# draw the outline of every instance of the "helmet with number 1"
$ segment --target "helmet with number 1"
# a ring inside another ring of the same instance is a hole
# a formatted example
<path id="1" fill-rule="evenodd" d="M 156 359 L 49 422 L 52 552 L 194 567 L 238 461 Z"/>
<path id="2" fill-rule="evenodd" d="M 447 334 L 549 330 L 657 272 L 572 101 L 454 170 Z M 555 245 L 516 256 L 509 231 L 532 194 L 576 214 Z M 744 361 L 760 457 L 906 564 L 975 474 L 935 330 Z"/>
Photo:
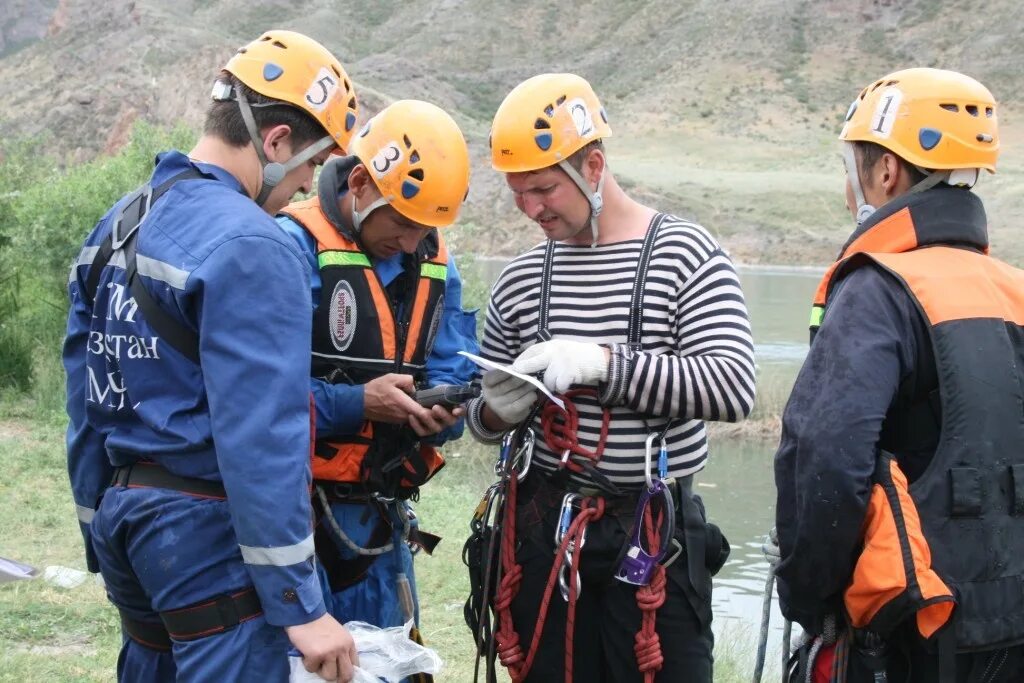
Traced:
<path id="1" fill-rule="evenodd" d="M 453 224 L 469 190 L 469 156 L 466 141 L 456 122 L 438 106 L 419 100 L 399 100 L 387 107 L 367 122 L 354 138 L 350 150 L 362 163 L 383 197 L 361 213 L 360 218 L 384 203 L 389 204 L 403 216 L 416 223 L 432 227 L 444 227 Z"/>
<path id="2" fill-rule="evenodd" d="M 347 151 L 354 129 L 358 112 L 357 103 L 352 83 L 339 61 L 317 41 L 296 32 L 272 29 L 240 49 L 223 68 L 251 89 L 267 97 L 288 103 L 305 111 L 317 121 L 342 152 Z"/>
<path id="3" fill-rule="evenodd" d="M 573 74 L 542 74 L 523 81 L 509 93 L 499 107 L 492 122 L 490 142 L 492 165 L 495 170 L 507 173 L 534 171 L 558 164 L 589 143 L 612 135 L 606 113 L 589 83 L 581 77 Z"/>
<path id="4" fill-rule="evenodd" d="M 975 79 L 953 71 L 928 68 L 913 68 L 892 73 L 876 81 L 864 89 L 851 106 L 839 139 L 848 142 L 872 142 L 882 146 L 914 165 L 929 170 L 985 169 L 994 174 L 1000 146 L 995 101 L 990 91 Z"/>

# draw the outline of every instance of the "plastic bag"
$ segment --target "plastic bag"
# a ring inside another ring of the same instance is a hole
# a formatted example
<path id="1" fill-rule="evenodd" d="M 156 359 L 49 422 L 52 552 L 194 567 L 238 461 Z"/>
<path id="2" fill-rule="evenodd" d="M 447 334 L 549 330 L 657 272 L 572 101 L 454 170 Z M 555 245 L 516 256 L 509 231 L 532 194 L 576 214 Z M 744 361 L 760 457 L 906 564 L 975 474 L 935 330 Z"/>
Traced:
<path id="1" fill-rule="evenodd" d="M 363 622 L 354 621 L 344 624 L 354 638 L 361 665 L 356 668 L 354 683 L 378 683 L 382 680 L 392 683 L 397 683 L 406 677 L 417 673 L 438 674 L 444 664 L 436 652 L 410 640 L 409 635 L 414 624 L 411 620 L 403 626 L 382 629 Z M 290 656 L 291 673 L 289 683 L 321 683 L 321 677 L 306 671 L 300 656 Z"/>

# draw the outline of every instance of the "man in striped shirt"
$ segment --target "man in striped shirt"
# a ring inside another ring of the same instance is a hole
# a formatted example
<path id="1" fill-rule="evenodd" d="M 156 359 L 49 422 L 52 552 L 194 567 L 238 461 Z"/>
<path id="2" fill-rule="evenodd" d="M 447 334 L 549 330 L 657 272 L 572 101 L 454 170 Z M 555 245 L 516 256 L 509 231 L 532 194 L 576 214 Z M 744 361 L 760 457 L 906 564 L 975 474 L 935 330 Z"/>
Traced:
<path id="1" fill-rule="evenodd" d="M 566 430 L 562 416 L 537 413 L 538 392 L 529 384 L 496 370 L 483 375 L 483 397 L 470 404 L 468 424 L 478 440 L 495 443 L 509 429 L 529 419 L 538 436 L 530 476 L 518 487 L 515 560 L 524 572 L 509 611 L 524 657 L 510 668 L 514 680 L 556 681 L 571 671 L 577 680 L 669 680 L 712 681 L 711 578 L 727 557 L 728 545 L 716 527 L 705 522 L 702 504 L 691 492 L 692 476 L 703 468 L 708 454 L 704 420 L 739 421 L 750 413 L 754 395 L 754 362 L 748 317 L 738 279 L 727 254 L 704 228 L 637 203 L 622 190 L 609 170 L 601 139 L 612 134 L 604 110 L 586 80 L 570 74 L 544 74 L 524 81 L 505 98 L 491 126 L 493 168 L 505 173 L 518 208 L 541 227 L 548 241 L 511 261 L 493 287 L 481 348 L 488 359 L 540 377 L 551 391 L 563 393 L 572 387 L 571 402 L 578 414 L 578 428 Z M 644 634 L 643 594 L 659 582 L 640 588 L 614 579 L 628 542 L 638 497 L 645 488 L 645 450 L 649 435 L 668 453 L 662 471 L 675 481 L 676 541 L 686 552 L 662 572 L 666 601 L 656 612 L 656 634 Z M 555 596 L 545 608 L 541 601 L 551 572 L 555 533 L 566 491 L 603 499 L 601 515 L 593 516 L 579 560 L 580 585 L 575 606 Z M 563 640 L 567 619 L 575 622 L 573 636 Z M 529 649 L 538 623 L 545 636 Z M 507 647 L 498 637 L 499 655 Z"/>

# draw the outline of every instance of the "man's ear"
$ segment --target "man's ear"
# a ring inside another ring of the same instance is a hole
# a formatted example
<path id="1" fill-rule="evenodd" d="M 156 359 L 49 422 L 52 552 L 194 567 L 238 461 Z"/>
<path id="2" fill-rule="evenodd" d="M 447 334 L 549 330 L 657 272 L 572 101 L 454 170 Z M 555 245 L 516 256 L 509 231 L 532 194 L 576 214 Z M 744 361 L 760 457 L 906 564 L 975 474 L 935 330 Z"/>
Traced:
<path id="1" fill-rule="evenodd" d="M 361 162 L 353 167 L 349 174 L 348 181 L 349 190 L 353 196 L 361 200 L 363 199 L 369 187 L 372 187 L 372 181 L 366 168 Z"/>
<path id="2" fill-rule="evenodd" d="M 263 149 L 268 161 L 283 163 L 294 154 L 293 143 L 291 135 L 292 132 L 290 126 L 283 124 L 279 124 L 271 127 L 266 128 L 262 131 L 263 141 Z"/>
<path id="3" fill-rule="evenodd" d="M 897 192 L 897 187 L 901 180 L 901 176 L 905 174 L 905 170 L 899 158 L 891 153 L 887 152 L 883 154 L 876 167 L 876 177 L 887 197 L 894 196 Z"/>
<path id="4" fill-rule="evenodd" d="M 601 150 L 595 148 L 587 155 L 584 161 L 583 171 L 586 178 L 596 189 L 599 181 L 607 171 L 606 158 Z"/>

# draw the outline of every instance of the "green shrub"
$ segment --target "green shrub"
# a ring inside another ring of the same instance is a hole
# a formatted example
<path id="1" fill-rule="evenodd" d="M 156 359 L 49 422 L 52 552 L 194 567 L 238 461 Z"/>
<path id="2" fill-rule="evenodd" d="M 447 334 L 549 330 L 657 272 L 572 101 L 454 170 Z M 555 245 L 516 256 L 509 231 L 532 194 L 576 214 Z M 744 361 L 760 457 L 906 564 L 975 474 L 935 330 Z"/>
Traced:
<path id="1" fill-rule="evenodd" d="M 61 167 L 53 157 L 46 154 L 45 140 L 34 139 L 5 142 L 0 162 L 0 187 L 11 188 L 0 197 L 0 271 L 6 275 L 0 286 L 0 385 L 30 391 L 41 410 L 58 410 L 62 402 L 63 382 L 59 359 L 67 312 L 66 285 L 69 269 L 89 231 L 117 199 L 145 181 L 152 171 L 155 155 L 164 149 L 189 147 L 195 134 L 181 126 L 167 131 L 142 122 L 135 127 L 129 143 L 115 155 L 98 158 L 84 164 Z"/>

